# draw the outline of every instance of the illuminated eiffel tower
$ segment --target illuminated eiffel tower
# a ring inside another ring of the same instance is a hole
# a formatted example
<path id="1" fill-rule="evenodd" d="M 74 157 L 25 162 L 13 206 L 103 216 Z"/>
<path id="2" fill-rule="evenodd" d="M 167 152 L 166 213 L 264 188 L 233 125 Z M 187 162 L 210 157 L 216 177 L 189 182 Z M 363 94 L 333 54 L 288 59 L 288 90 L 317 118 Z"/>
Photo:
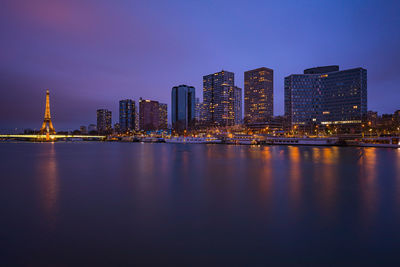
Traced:
<path id="1" fill-rule="evenodd" d="M 50 103 L 49 94 L 49 90 L 47 90 L 46 93 L 46 103 L 44 120 L 41 128 L 40 131 L 41 134 L 54 134 L 56 133 L 52 123 L 51 121 L 50 110 Z"/>

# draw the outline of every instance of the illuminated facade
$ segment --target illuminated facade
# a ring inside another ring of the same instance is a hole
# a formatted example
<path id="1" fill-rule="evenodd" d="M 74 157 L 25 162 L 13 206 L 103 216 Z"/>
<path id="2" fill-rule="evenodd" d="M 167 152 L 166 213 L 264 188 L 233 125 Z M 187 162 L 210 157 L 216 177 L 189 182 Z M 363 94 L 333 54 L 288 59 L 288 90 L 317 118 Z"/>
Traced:
<path id="1" fill-rule="evenodd" d="M 264 122 L 273 116 L 273 70 L 268 68 L 263 67 L 257 69 L 246 71 L 244 74 L 244 100 L 245 116 L 246 122 L 252 123 L 255 122 Z"/>
<path id="2" fill-rule="evenodd" d="M 194 86 L 180 85 L 172 88 L 171 95 L 171 107 L 172 115 L 171 113 L 172 123 L 172 127 L 177 130 L 182 130 L 187 129 L 191 126 L 194 121 L 195 117 L 196 105 L 195 90 Z"/>
<path id="3" fill-rule="evenodd" d="M 111 133 L 112 129 L 112 112 L 106 109 L 100 109 L 98 110 L 97 111 L 97 128 L 98 132 L 103 134 L 106 133 Z"/>
<path id="4" fill-rule="evenodd" d="M 207 111 L 204 120 L 209 124 L 225 126 L 226 125 L 234 125 L 235 120 L 234 107 L 234 73 L 226 71 L 222 71 L 220 72 L 204 76 L 203 77 L 203 102 L 205 106 Z"/>
<path id="5" fill-rule="evenodd" d="M 148 131 L 157 130 L 159 129 L 160 119 L 160 115 L 159 102 L 157 101 L 148 100 L 144 100 L 140 97 L 139 104 L 139 120 L 140 130 Z"/>
<path id="6" fill-rule="evenodd" d="M 203 103 L 201 103 L 199 98 L 197 96 L 195 99 L 195 119 L 196 121 L 200 121 L 200 116 L 201 104 Z"/>
<path id="7" fill-rule="evenodd" d="M 296 125 L 300 126 L 307 125 L 334 125 L 352 127 L 355 125 L 359 126 L 367 114 L 367 70 L 360 68 L 339 71 L 339 66 L 327 66 L 304 70 L 304 74 L 295 74 L 285 77 L 285 113 L 292 127 Z"/>
<path id="8" fill-rule="evenodd" d="M 139 110 L 138 105 L 135 104 L 135 131 L 139 131 L 140 130 L 139 121 Z"/>
<path id="9" fill-rule="evenodd" d="M 45 113 L 44 120 L 41 128 L 40 131 L 41 134 L 54 134 L 56 133 L 51 120 L 50 109 L 50 105 L 49 90 L 47 90 L 46 93 L 46 98 Z"/>
<path id="10" fill-rule="evenodd" d="M 168 109 L 167 104 L 161 103 L 159 103 L 159 114 L 160 118 L 159 121 L 159 129 L 164 130 L 168 129 Z"/>
<path id="11" fill-rule="evenodd" d="M 236 86 L 234 86 L 234 106 L 233 104 L 234 110 L 234 124 L 237 125 L 241 124 L 242 122 L 242 89 Z"/>
<path id="12" fill-rule="evenodd" d="M 120 130 L 121 132 L 134 131 L 135 129 L 135 120 L 136 114 L 135 105 L 135 101 L 134 101 L 130 99 L 125 99 L 127 100 L 123 100 L 119 101 L 119 124 Z"/>

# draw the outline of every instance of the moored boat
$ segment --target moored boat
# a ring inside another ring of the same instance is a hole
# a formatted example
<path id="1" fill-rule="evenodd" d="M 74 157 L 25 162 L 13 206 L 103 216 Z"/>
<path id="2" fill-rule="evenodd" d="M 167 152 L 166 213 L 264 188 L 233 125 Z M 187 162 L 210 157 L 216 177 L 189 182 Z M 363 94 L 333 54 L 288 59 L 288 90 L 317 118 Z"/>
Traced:
<path id="1" fill-rule="evenodd" d="M 251 135 L 236 134 L 228 137 L 225 139 L 224 143 L 228 144 L 245 145 L 254 145 L 258 144 L 260 140 Z"/>
<path id="2" fill-rule="evenodd" d="M 155 137 L 140 137 L 139 140 L 140 142 L 149 143 L 159 143 L 164 142 L 164 139 L 163 138 Z"/>
<path id="3" fill-rule="evenodd" d="M 165 140 L 166 143 L 186 144 L 212 144 L 221 143 L 221 140 L 218 139 L 214 137 L 172 137 L 170 138 Z"/>
<path id="4" fill-rule="evenodd" d="M 280 137 L 267 137 L 263 142 L 264 144 L 271 145 L 299 145 L 320 146 L 331 146 L 336 145 L 340 142 L 338 138 L 304 138 L 290 137 L 286 138 Z"/>
<path id="5" fill-rule="evenodd" d="M 392 148 L 400 148 L 400 137 L 371 137 L 367 138 L 363 138 L 357 145 L 363 147 L 373 147 Z"/>

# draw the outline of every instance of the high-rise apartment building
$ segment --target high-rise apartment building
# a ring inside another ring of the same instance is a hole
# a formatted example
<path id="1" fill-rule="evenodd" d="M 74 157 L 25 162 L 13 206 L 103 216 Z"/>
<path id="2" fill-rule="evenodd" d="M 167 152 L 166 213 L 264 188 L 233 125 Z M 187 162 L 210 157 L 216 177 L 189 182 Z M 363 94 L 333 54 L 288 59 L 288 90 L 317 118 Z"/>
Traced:
<path id="1" fill-rule="evenodd" d="M 98 132 L 103 134 L 107 133 L 111 133 L 112 129 L 112 112 L 106 109 L 98 109 L 97 112 L 97 128 Z"/>
<path id="2" fill-rule="evenodd" d="M 236 86 L 234 86 L 234 124 L 237 125 L 241 124 L 242 122 L 242 89 Z"/>
<path id="3" fill-rule="evenodd" d="M 160 115 L 159 124 L 159 128 L 160 130 L 164 130 L 168 129 L 168 109 L 167 104 L 161 103 L 159 103 L 159 117 Z"/>
<path id="4" fill-rule="evenodd" d="M 206 122 L 207 115 L 208 113 L 208 109 L 206 104 L 203 103 L 205 102 L 201 102 L 200 105 L 200 121 L 202 124 Z"/>
<path id="5" fill-rule="evenodd" d="M 134 101 L 130 99 L 125 99 L 127 100 L 123 100 L 119 101 L 119 124 L 120 130 L 121 132 L 134 131 L 135 129 L 135 120 L 136 114 L 135 105 L 135 101 Z"/>
<path id="6" fill-rule="evenodd" d="M 135 131 L 139 131 L 140 130 L 139 119 L 139 106 L 135 104 Z"/>
<path id="7" fill-rule="evenodd" d="M 195 119 L 196 102 L 195 101 L 195 88 L 192 86 L 183 85 L 179 85 L 172 88 L 171 95 L 171 107 L 172 115 L 171 113 L 172 123 L 172 127 L 177 130 L 181 130 L 188 129 L 193 123 Z"/>
<path id="8" fill-rule="evenodd" d="M 203 103 L 201 103 L 199 98 L 197 96 L 195 99 L 195 116 L 194 116 L 196 121 L 200 121 L 200 107 L 202 106 L 199 106 Z"/>
<path id="9" fill-rule="evenodd" d="M 246 122 L 264 122 L 273 116 L 273 70 L 268 68 L 263 67 L 257 69 L 246 71 L 244 74 L 244 100 L 245 118 Z"/>
<path id="10" fill-rule="evenodd" d="M 157 101 L 148 100 L 144 100 L 140 97 L 139 104 L 139 121 L 140 129 L 146 131 L 158 130 L 159 129 L 160 119 L 160 115 L 159 102 Z"/>
<path id="11" fill-rule="evenodd" d="M 235 121 L 234 110 L 234 73 L 222 70 L 221 72 L 203 76 L 203 102 L 205 105 L 207 110 L 205 118 L 206 122 L 211 124 L 224 126 L 233 125 Z"/>
<path id="12" fill-rule="evenodd" d="M 339 71 L 339 66 L 324 66 L 305 70 L 303 74 L 294 74 L 285 78 L 285 114 L 291 126 L 326 125 L 341 126 L 341 128 L 350 130 L 356 126 L 360 126 L 367 113 L 367 70 L 360 68 Z"/>
<path id="13" fill-rule="evenodd" d="M 199 125 L 203 125 L 207 116 L 207 109 L 206 105 L 202 102 L 201 103 L 199 98 L 196 98 L 196 102 L 195 117 L 198 126 Z"/>

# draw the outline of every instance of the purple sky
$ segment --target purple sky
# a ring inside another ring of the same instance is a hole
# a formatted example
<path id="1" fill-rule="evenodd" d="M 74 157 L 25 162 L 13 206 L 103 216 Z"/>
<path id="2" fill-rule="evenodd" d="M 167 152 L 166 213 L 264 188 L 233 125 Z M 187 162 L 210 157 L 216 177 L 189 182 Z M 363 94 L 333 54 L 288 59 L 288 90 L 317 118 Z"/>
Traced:
<path id="1" fill-rule="evenodd" d="M 243 89 L 243 71 L 264 66 L 274 69 L 274 93 L 275 115 L 283 114 L 283 77 L 295 73 L 302 73 L 303 69 L 317 66 L 337 64 L 342 69 L 360 67 L 368 69 L 368 108 L 383 113 L 391 113 L 400 108 L 400 1 L 337 0 L 329 1 L 281 1 L 222 1 L 200 0 L 137 1 L 13 0 L 1 0 L 0 5 L 0 129 L 15 128 L 40 128 L 44 113 L 45 89 L 50 88 L 52 114 L 56 130 L 73 129 L 96 122 L 96 108 L 107 108 L 113 111 L 113 123 L 118 122 L 118 100 L 128 98 L 137 100 L 141 97 L 160 101 L 170 105 L 170 93 L 173 86 L 181 84 L 195 85 L 197 95 L 202 97 L 202 76 L 225 69 L 234 72 L 237 85 Z"/>

